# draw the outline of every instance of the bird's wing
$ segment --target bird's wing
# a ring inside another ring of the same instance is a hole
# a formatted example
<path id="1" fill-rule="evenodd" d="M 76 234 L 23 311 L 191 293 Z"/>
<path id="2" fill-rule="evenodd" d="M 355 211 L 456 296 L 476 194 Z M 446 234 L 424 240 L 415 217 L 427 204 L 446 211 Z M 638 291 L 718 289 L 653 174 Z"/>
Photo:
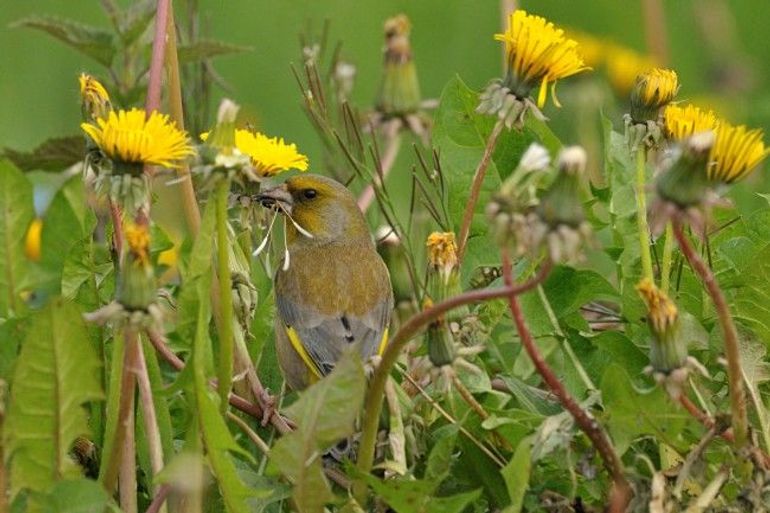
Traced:
<path id="1" fill-rule="evenodd" d="M 336 315 L 322 314 L 304 305 L 294 302 L 282 295 L 277 295 L 276 300 L 278 313 L 286 328 L 291 343 L 306 363 L 319 377 L 328 374 L 333 368 L 345 347 L 356 344 L 363 359 L 367 359 L 381 350 L 386 342 L 387 332 L 392 306 L 392 298 L 388 298 L 379 303 L 364 316 L 358 316 L 340 312 Z"/>

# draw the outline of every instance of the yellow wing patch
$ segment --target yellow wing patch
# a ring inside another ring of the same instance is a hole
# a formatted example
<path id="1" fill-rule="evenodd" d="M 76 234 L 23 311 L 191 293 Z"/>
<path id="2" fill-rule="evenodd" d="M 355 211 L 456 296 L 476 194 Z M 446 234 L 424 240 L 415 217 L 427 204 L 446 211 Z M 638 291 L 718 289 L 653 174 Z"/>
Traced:
<path id="1" fill-rule="evenodd" d="M 286 326 L 286 332 L 292 346 L 311 372 L 315 379 L 321 379 L 322 376 L 318 368 L 306 350 L 297 333 L 291 326 Z"/>
<path id="2" fill-rule="evenodd" d="M 381 356 L 384 352 L 388 342 L 389 329 L 390 328 L 386 327 L 383 333 L 383 335 L 378 348 L 377 353 L 378 356 Z"/>

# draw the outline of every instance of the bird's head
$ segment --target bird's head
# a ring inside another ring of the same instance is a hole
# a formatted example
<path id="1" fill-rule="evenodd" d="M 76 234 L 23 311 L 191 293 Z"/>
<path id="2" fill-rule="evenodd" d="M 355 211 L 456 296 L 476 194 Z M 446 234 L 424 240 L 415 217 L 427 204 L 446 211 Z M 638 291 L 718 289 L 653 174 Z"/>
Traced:
<path id="1" fill-rule="evenodd" d="M 331 242 L 341 242 L 362 237 L 369 237 L 368 227 L 352 193 L 344 186 L 333 179 L 313 174 L 303 174 L 292 177 L 278 186 L 262 191 L 257 198 L 263 207 L 272 209 L 291 217 L 294 222 L 287 224 L 287 237 L 289 244 L 297 243 L 310 244 L 323 244 Z M 302 235 L 295 224 L 311 234 L 312 238 Z"/>

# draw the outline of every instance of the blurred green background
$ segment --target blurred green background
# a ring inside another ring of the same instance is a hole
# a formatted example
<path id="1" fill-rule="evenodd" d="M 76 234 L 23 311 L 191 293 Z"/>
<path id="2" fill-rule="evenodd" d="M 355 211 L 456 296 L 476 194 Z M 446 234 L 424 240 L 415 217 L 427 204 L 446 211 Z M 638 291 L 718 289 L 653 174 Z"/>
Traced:
<path id="1" fill-rule="evenodd" d="M 300 60 L 298 35 L 311 24 L 318 33 L 325 19 L 331 21 L 331 42 L 343 41 L 342 57 L 356 65 L 358 71 L 354 100 L 363 108 L 371 103 L 376 93 L 381 67 L 382 23 L 388 17 L 404 11 L 413 21 L 412 41 L 424 97 L 438 97 L 445 82 L 456 72 L 471 86 L 479 88 L 500 72 L 501 52 L 492 35 L 501 29 L 500 2 L 493 0 L 460 1 L 306 0 L 276 1 L 256 0 L 201 0 L 199 4 L 204 31 L 209 37 L 252 47 L 251 52 L 214 59 L 216 69 L 232 87 L 232 92 L 215 91 L 213 101 L 227 94 L 243 105 L 243 113 L 264 131 L 297 143 L 315 161 L 321 149 L 311 127 L 299 106 L 300 96 L 289 65 Z M 770 38 L 766 37 L 770 8 L 768 0 L 661 0 L 665 11 L 665 27 L 659 28 L 668 38 L 669 65 L 678 71 L 683 85 L 679 97 L 710 105 L 731 120 L 770 129 L 770 97 L 767 86 L 770 79 Z M 1 0 L 0 7 L 0 146 L 29 149 L 51 136 L 77 133 L 80 119 L 77 76 L 83 70 L 102 78 L 106 74 L 102 66 L 40 32 L 25 28 L 9 28 L 12 21 L 35 14 L 54 15 L 108 28 L 109 24 L 97 0 L 37 0 L 30 2 Z M 564 26 L 607 38 L 642 52 L 646 51 L 642 6 L 643 0 L 526 0 L 518 5 Z M 549 104 L 545 113 L 554 119 L 554 129 L 566 141 L 574 140 L 569 120 L 576 114 L 568 99 L 581 91 L 568 79 L 558 85 L 564 108 L 559 111 Z M 176 9 L 185 9 L 185 1 L 177 0 Z"/>

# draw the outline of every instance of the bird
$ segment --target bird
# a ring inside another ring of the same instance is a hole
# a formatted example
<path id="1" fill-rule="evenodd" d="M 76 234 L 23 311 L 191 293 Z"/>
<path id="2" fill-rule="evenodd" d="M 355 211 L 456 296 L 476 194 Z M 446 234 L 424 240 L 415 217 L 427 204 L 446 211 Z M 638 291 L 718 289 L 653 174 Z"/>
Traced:
<path id="1" fill-rule="evenodd" d="M 382 353 L 387 343 L 389 326 L 394 300 L 388 269 L 377 251 L 367 223 L 352 193 L 342 184 L 328 177 L 308 173 L 291 177 L 279 185 L 262 190 L 256 197 L 260 204 L 286 216 L 286 254 L 274 277 L 274 290 L 276 307 L 275 328 L 276 348 L 279 364 L 289 388 L 298 391 L 304 389 L 330 373 L 347 347 L 356 346 L 363 361 Z"/>

